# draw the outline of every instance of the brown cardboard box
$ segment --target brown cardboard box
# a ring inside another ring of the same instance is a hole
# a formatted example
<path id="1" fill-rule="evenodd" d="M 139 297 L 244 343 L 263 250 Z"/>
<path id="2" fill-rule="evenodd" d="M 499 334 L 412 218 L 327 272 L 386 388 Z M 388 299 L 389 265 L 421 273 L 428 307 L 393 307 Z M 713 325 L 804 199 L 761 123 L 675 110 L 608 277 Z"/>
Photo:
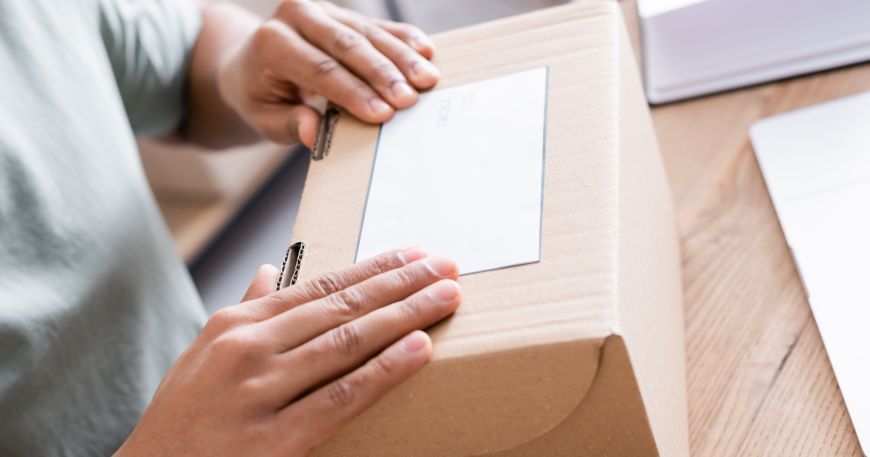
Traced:
<path id="1" fill-rule="evenodd" d="M 434 345 L 433 362 L 314 453 L 323 456 L 687 456 L 688 452 L 680 263 L 670 196 L 649 115 L 617 2 L 587 1 L 441 34 L 435 37 L 443 87 L 548 65 L 549 71 L 541 262 L 460 277 L 466 299 L 454 317 L 430 330 Z M 353 263 L 379 130 L 343 114 L 333 128 L 328 157 L 311 164 L 293 238 L 307 244 L 299 275 L 302 280 Z"/>

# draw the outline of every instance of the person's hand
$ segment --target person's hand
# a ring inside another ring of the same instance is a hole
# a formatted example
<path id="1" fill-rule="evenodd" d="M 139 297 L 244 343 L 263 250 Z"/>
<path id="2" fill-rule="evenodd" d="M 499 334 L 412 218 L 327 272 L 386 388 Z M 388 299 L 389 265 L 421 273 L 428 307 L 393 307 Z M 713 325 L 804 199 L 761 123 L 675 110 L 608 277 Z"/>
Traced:
<path id="1" fill-rule="evenodd" d="M 427 256 L 418 249 L 391 252 L 348 268 L 272 293 L 279 272 L 273 267 L 261 268 L 241 304 L 221 310 L 212 317 L 191 347 L 181 355 L 164 379 L 136 428 L 116 456 L 303 456 L 427 363 L 431 354 L 431 341 L 422 330 L 454 312 L 460 301 L 456 264 L 449 259 Z"/>
<path id="2" fill-rule="evenodd" d="M 429 61 L 434 53 L 432 41 L 417 28 L 406 24 L 370 19 L 327 2 L 314 2 L 306 0 L 284 0 L 271 18 L 260 25 L 247 42 L 229 55 L 220 68 L 218 77 L 221 96 L 247 124 L 267 138 L 277 143 L 289 143 L 300 140 L 310 148 L 313 144 L 319 120 L 319 113 L 304 103 L 317 95 L 324 97 L 366 122 L 381 123 L 389 119 L 396 109 L 406 108 L 417 100 L 419 90 L 431 88 L 437 83 L 439 72 Z"/>

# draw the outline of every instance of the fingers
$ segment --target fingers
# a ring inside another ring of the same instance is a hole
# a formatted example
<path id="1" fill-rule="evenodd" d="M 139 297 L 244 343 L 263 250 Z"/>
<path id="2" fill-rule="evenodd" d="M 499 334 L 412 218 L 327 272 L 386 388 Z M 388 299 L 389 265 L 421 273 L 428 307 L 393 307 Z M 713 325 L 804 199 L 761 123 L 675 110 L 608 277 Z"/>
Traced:
<path id="1" fill-rule="evenodd" d="M 434 55 L 434 45 L 430 38 L 418 28 L 410 24 L 395 22 L 387 20 L 379 20 L 376 24 L 400 39 L 407 44 L 417 52 L 426 58 L 431 59 Z"/>
<path id="2" fill-rule="evenodd" d="M 456 279 L 458 275 L 458 267 L 452 260 L 441 257 L 429 257 L 363 281 L 355 285 L 330 294 L 320 299 L 291 309 L 271 319 L 260 323 L 264 335 L 273 335 L 281 340 L 277 343 L 289 350 L 336 327 L 365 315 L 374 310 L 405 299 L 416 292 L 441 279 Z"/>
<path id="3" fill-rule="evenodd" d="M 428 61 L 432 54 L 431 41 L 428 46 L 420 49 L 428 50 L 427 54 L 423 55 L 412 45 L 403 41 L 396 35 L 373 23 L 367 18 L 357 13 L 334 5 L 330 3 L 324 3 L 323 6 L 330 15 L 342 23 L 352 28 L 368 39 L 374 47 L 397 66 L 412 85 L 419 89 L 428 89 L 434 86 L 438 81 L 440 74 L 434 65 Z M 421 36 L 425 35 L 418 31 Z"/>
<path id="4" fill-rule="evenodd" d="M 353 27 L 365 35 L 375 48 L 397 65 L 408 80 L 418 89 L 423 90 L 432 88 L 436 85 L 440 77 L 440 73 L 433 64 L 419 54 L 415 52 L 399 39 L 377 27 L 371 27 L 364 24 L 354 24 Z"/>
<path id="5" fill-rule="evenodd" d="M 373 20 L 351 10 L 345 8 L 339 7 L 332 3 L 327 1 L 322 1 L 317 3 L 324 8 L 330 15 L 346 23 L 351 20 L 355 23 L 366 23 L 371 22 L 375 25 L 385 30 L 402 41 L 408 46 L 426 59 L 431 59 L 434 55 L 434 43 L 424 32 L 414 25 L 387 20 Z M 368 35 L 361 30 L 358 29 L 364 35 Z"/>
<path id="6" fill-rule="evenodd" d="M 285 23 L 276 19 L 265 21 L 257 31 L 252 41 L 255 45 L 253 51 L 260 61 L 268 63 L 270 73 L 276 75 L 275 80 L 288 81 L 311 92 L 318 93 L 346 109 L 354 115 L 367 122 L 378 123 L 388 120 L 393 115 L 393 108 L 372 88 L 344 67 L 337 60 L 310 43 Z M 286 2 L 282 5 L 304 4 L 301 2 Z"/>
<path id="7" fill-rule="evenodd" d="M 317 3 L 305 0 L 283 0 L 272 18 L 261 24 L 229 64 L 222 66 L 220 84 L 222 94 L 244 120 L 265 137 L 277 143 L 288 144 L 299 141 L 313 148 L 320 117 L 316 109 L 309 109 L 303 94 L 315 94 L 329 100 L 365 122 L 382 123 L 390 119 L 396 110 L 411 106 L 418 98 L 418 91 L 434 87 L 439 77 L 439 72 L 429 60 L 434 52 L 431 40 L 414 26 L 387 21 L 374 21 L 354 12 L 323 2 Z"/>
<path id="8" fill-rule="evenodd" d="M 292 144 L 300 141 L 309 148 L 313 147 L 320 118 L 319 113 L 307 105 L 296 105 L 280 103 L 266 105 L 254 116 L 255 122 L 259 127 L 263 135 L 271 141 L 280 144 Z"/>
<path id="9" fill-rule="evenodd" d="M 393 250 L 363 261 L 345 269 L 324 274 L 312 279 L 267 295 L 251 304 L 250 311 L 256 313 L 254 320 L 261 321 L 271 318 L 294 308 L 300 304 L 315 301 L 352 286 L 373 277 L 399 268 L 423 258 L 427 255 L 424 251 L 417 247 L 400 250 Z M 274 292 L 274 282 L 272 286 Z"/>
<path id="10" fill-rule="evenodd" d="M 278 19 L 268 21 L 258 29 L 258 33 L 265 35 L 272 33 L 276 37 L 265 37 L 260 40 L 264 43 L 273 42 L 273 46 L 263 46 L 277 58 L 267 60 L 281 63 L 275 67 L 284 77 L 305 89 L 318 93 L 342 107 L 364 121 L 372 123 L 382 123 L 389 119 L 394 113 L 393 107 L 369 85 L 351 72 L 338 60 L 311 43 L 294 29 L 307 20 L 312 13 L 308 12 L 318 7 L 308 2 L 296 1 L 285 1 L 275 14 Z M 305 18 L 299 17 L 306 14 Z"/>
<path id="11" fill-rule="evenodd" d="M 260 298 L 274 291 L 278 279 L 281 271 L 272 265 L 267 264 L 261 266 L 258 270 L 248 289 L 242 299 L 243 302 Z"/>
<path id="12" fill-rule="evenodd" d="M 282 401 L 289 402 L 313 386 L 321 385 L 360 365 L 394 341 L 416 329 L 427 328 L 453 313 L 460 304 L 460 292 L 458 284 L 452 280 L 442 280 L 405 299 L 374 311 L 358 319 L 333 329 L 294 349 L 281 355 L 276 370 L 283 374 L 276 382 L 275 387 L 269 390 L 280 396 Z M 298 367 L 308 367 L 302 371 Z"/>
<path id="13" fill-rule="evenodd" d="M 304 443 L 312 448 L 329 437 L 355 417 L 374 404 L 396 386 L 410 377 L 426 364 L 431 356 L 431 341 L 423 331 L 415 331 L 391 346 L 379 355 L 351 373 L 315 391 L 301 400 L 290 405 L 278 414 L 279 428 L 286 430 L 292 430 L 305 423 L 306 431 L 302 435 L 314 442 Z"/>
<path id="14" fill-rule="evenodd" d="M 273 265 L 261 265 L 244 295 L 240 304 L 223 308 L 210 317 L 204 328 L 203 333 L 214 336 L 224 332 L 228 329 L 246 323 L 257 322 L 261 320 L 262 310 L 257 309 L 254 305 L 259 300 L 273 292 L 281 272 Z"/>
<path id="15" fill-rule="evenodd" d="M 403 74 L 390 59 L 373 46 L 371 42 L 359 32 L 327 15 L 323 9 L 313 4 L 307 4 L 303 11 L 292 17 L 293 23 L 306 39 L 336 59 L 379 93 L 382 98 L 395 108 L 405 108 L 413 104 L 417 98 L 417 93 L 408 82 Z"/>

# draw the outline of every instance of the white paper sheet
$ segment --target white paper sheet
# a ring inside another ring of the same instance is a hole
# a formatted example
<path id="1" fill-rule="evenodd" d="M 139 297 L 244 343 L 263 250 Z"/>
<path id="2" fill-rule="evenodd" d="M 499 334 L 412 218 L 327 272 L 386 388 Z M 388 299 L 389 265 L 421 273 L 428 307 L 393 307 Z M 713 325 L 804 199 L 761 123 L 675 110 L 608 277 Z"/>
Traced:
<path id="1" fill-rule="evenodd" d="M 425 93 L 414 107 L 400 112 L 381 129 L 357 252 L 357 261 L 396 247 L 419 246 L 431 254 L 447 255 L 457 260 L 461 274 L 465 274 L 539 261 L 540 243 L 547 68 L 538 68 L 487 80 Z"/>
<path id="2" fill-rule="evenodd" d="M 760 121 L 753 126 L 751 134 L 754 147 L 784 232 L 801 275 L 813 313 L 855 429 L 865 453 L 870 449 L 870 321 L 870 189 L 870 133 L 867 129 L 867 120 L 870 116 L 870 92 L 791 112 Z"/>

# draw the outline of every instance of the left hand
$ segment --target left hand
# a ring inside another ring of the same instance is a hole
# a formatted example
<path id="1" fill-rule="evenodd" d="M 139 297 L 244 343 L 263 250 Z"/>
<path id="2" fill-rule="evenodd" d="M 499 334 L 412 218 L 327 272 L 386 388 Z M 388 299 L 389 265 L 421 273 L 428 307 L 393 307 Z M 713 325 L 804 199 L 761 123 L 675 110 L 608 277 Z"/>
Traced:
<path id="1" fill-rule="evenodd" d="M 305 0 L 284 0 L 271 18 L 261 24 L 248 40 L 227 58 L 220 66 L 218 77 L 221 97 L 252 128 L 270 140 L 285 144 L 301 141 L 309 147 L 313 146 L 320 114 L 304 102 L 309 97 L 321 95 L 366 122 L 381 123 L 389 119 L 395 110 L 411 106 L 418 99 L 418 91 L 433 87 L 438 82 L 439 72 L 429 61 L 435 52 L 431 40 L 417 28 L 410 25 L 367 18 L 357 13 L 328 3 Z"/>
<path id="2" fill-rule="evenodd" d="M 273 267 L 260 268 L 241 304 L 222 309 L 212 316 L 194 342 L 178 359 L 165 376 L 140 421 L 115 457 L 272 456 L 303 457 L 428 363 L 432 353 L 431 340 L 422 330 L 455 312 L 461 301 L 457 264 L 444 257 L 430 257 L 418 248 L 390 251 L 382 255 L 275 292 L 279 271 Z"/>

